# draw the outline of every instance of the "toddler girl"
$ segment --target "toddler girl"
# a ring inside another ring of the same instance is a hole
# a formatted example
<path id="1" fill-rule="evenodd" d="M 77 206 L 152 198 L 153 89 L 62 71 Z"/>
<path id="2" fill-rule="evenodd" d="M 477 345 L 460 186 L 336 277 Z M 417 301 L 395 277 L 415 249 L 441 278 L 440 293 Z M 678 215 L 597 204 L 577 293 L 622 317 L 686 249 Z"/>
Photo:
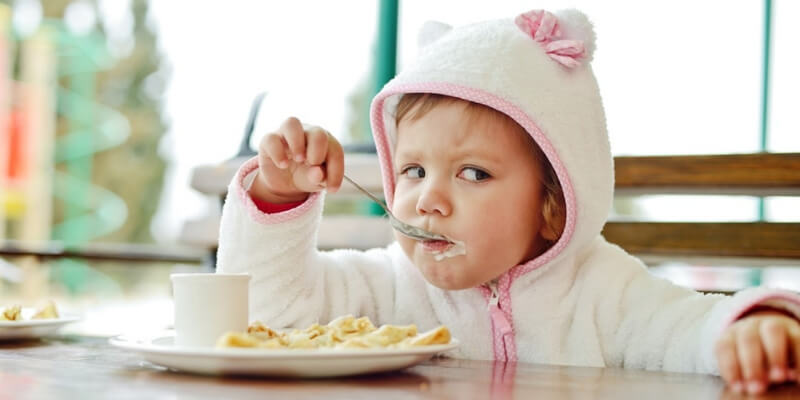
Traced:
<path id="1" fill-rule="evenodd" d="M 385 86 L 372 102 L 372 126 L 388 204 L 400 220 L 444 236 L 447 240 L 419 241 L 397 234 L 396 242 L 382 249 L 317 251 L 315 241 L 325 190 L 336 191 L 342 183 L 344 157 L 340 144 L 322 128 L 306 127 L 292 117 L 262 140 L 258 156 L 243 165 L 231 184 L 223 212 L 218 259 L 219 271 L 251 273 L 251 317 L 277 327 L 304 326 L 346 314 L 367 316 L 378 323 L 417 324 L 423 331 L 444 323 L 461 342 L 454 357 L 584 366 L 609 366 L 722 374 L 736 391 L 762 392 L 771 383 L 797 379 L 800 359 L 800 299 L 795 294 L 761 288 L 742 291 L 731 297 L 699 294 L 650 275 L 643 263 L 600 236 L 613 196 L 613 166 L 598 88 L 590 65 L 595 39 L 589 20 L 576 10 L 555 14 L 533 10 L 511 19 L 484 22 L 453 29 L 440 24 L 425 27 L 419 59 Z"/>

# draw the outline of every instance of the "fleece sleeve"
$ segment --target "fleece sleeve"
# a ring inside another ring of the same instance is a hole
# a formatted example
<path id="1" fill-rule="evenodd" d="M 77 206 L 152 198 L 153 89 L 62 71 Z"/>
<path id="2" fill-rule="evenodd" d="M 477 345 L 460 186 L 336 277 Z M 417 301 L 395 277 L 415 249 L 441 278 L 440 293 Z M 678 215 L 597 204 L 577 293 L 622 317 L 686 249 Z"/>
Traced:
<path id="1" fill-rule="evenodd" d="M 604 279 L 597 282 L 610 283 L 597 293 L 596 316 L 600 326 L 606 364 L 623 367 L 686 372 L 697 372 L 719 374 L 714 351 L 714 346 L 722 331 L 735 320 L 754 307 L 764 306 L 782 309 L 792 315 L 800 316 L 800 296 L 791 292 L 760 287 L 741 291 L 732 296 L 713 294 L 703 294 L 679 286 L 650 274 L 642 263 L 616 246 L 604 243 L 598 255 L 604 261 L 596 263 L 593 273 L 597 279 L 614 275 L 614 280 Z"/>
<path id="2" fill-rule="evenodd" d="M 353 250 L 317 251 L 316 234 L 321 218 L 324 194 L 312 194 L 305 202 L 291 209 L 270 214 L 260 211 L 247 193 L 245 186 L 248 177 L 257 167 L 257 160 L 251 159 L 240 168 L 230 185 L 223 208 L 218 253 L 217 272 L 251 274 L 249 302 L 251 320 L 259 320 L 271 326 L 280 327 L 294 326 L 303 327 L 315 322 L 324 323 L 340 315 L 350 314 L 369 317 L 376 322 L 392 320 L 395 291 L 391 260 L 386 249 L 375 249 L 365 252 Z"/>

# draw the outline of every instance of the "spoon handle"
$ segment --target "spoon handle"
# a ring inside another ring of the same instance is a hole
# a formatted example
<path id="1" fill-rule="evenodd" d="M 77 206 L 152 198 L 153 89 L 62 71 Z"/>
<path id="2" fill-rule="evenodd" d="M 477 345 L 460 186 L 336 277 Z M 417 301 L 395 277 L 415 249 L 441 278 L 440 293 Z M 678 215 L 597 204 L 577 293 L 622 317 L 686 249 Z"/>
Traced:
<path id="1" fill-rule="evenodd" d="M 391 211 L 387 207 L 382 201 L 372 194 L 367 190 L 355 182 L 350 178 L 346 175 L 343 175 L 343 178 L 346 180 L 360 191 L 366 195 L 371 199 L 382 207 L 387 213 L 387 214 L 392 215 Z"/>

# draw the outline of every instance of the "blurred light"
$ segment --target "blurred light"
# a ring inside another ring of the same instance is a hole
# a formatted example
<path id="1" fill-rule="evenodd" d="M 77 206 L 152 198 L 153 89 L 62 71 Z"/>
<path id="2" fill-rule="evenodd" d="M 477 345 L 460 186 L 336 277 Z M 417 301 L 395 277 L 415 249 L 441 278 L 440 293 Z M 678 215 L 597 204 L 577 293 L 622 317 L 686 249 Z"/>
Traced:
<path id="1" fill-rule="evenodd" d="M 20 36 L 25 37 L 35 32 L 41 23 L 42 17 L 42 8 L 39 2 L 34 0 L 20 0 L 14 3 L 13 16 L 13 26 Z"/>
<path id="2" fill-rule="evenodd" d="M 84 35 L 90 33 L 95 27 L 97 20 L 97 16 L 91 4 L 85 1 L 76 1 L 67 6 L 64 12 L 64 21 L 68 29 L 76 35 Z"/>
<path id="3" fill-rule="evenodd" d="M 166 88 L 165 73 L 155 72 L 147 76 L 143 82 L 143 86 L 144 94 L 152 100 L 158 100 L 162 98 L 164 94 Z"/>
<path id="4" fill-rule="evenodd" d="M 773 222 L 795 222 L 800 221 L 800 197 L 768 197 L 766 200 L 766 212 L 767 210 L 766 220 Z"/>
<path id="5" fill-rule="evenodd" d="M 754 221 L 758 219 L 757 198 L 748 196 L 683 195 L 645 195 L 638 197 L 624 197 L 620 196 L 616 199 L 629 199 L 628 207 L 633 207 L 627 211 L 623 208 L 618 207 L 614 210 L 620 215 L 614 215 L 615 220 L 628 219 L 647 221 L 679 222 L 686 221 L 711 222 L 719 221 L 734 222 L 743 222 Z"/>
<path id="6" fill-rule="evenodd" d="M 102 0 L 98 2 L 99 12 L 103 15 L 102 22 L 106 34 L 109 50 L 114 57 L 118 58 L 122 58 L 130 54 L 135 46 L 133 33 L 135 24 L 133 15 L 131 11 L 130 0 Z"/>

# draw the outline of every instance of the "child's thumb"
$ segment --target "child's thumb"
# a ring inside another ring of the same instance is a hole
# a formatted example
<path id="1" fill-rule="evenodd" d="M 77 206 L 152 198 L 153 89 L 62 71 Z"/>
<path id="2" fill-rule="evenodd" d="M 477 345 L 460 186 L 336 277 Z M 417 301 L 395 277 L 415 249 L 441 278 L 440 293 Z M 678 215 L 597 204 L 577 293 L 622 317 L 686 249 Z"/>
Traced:
<path id="1" fill-rule="evenodd" d="M 307 181 L 313 186 L 324 188 L 326 185 L 325 177 L 325 173 L 324 169 L 319 166 L 310 167 L 306 173 Z"/>

